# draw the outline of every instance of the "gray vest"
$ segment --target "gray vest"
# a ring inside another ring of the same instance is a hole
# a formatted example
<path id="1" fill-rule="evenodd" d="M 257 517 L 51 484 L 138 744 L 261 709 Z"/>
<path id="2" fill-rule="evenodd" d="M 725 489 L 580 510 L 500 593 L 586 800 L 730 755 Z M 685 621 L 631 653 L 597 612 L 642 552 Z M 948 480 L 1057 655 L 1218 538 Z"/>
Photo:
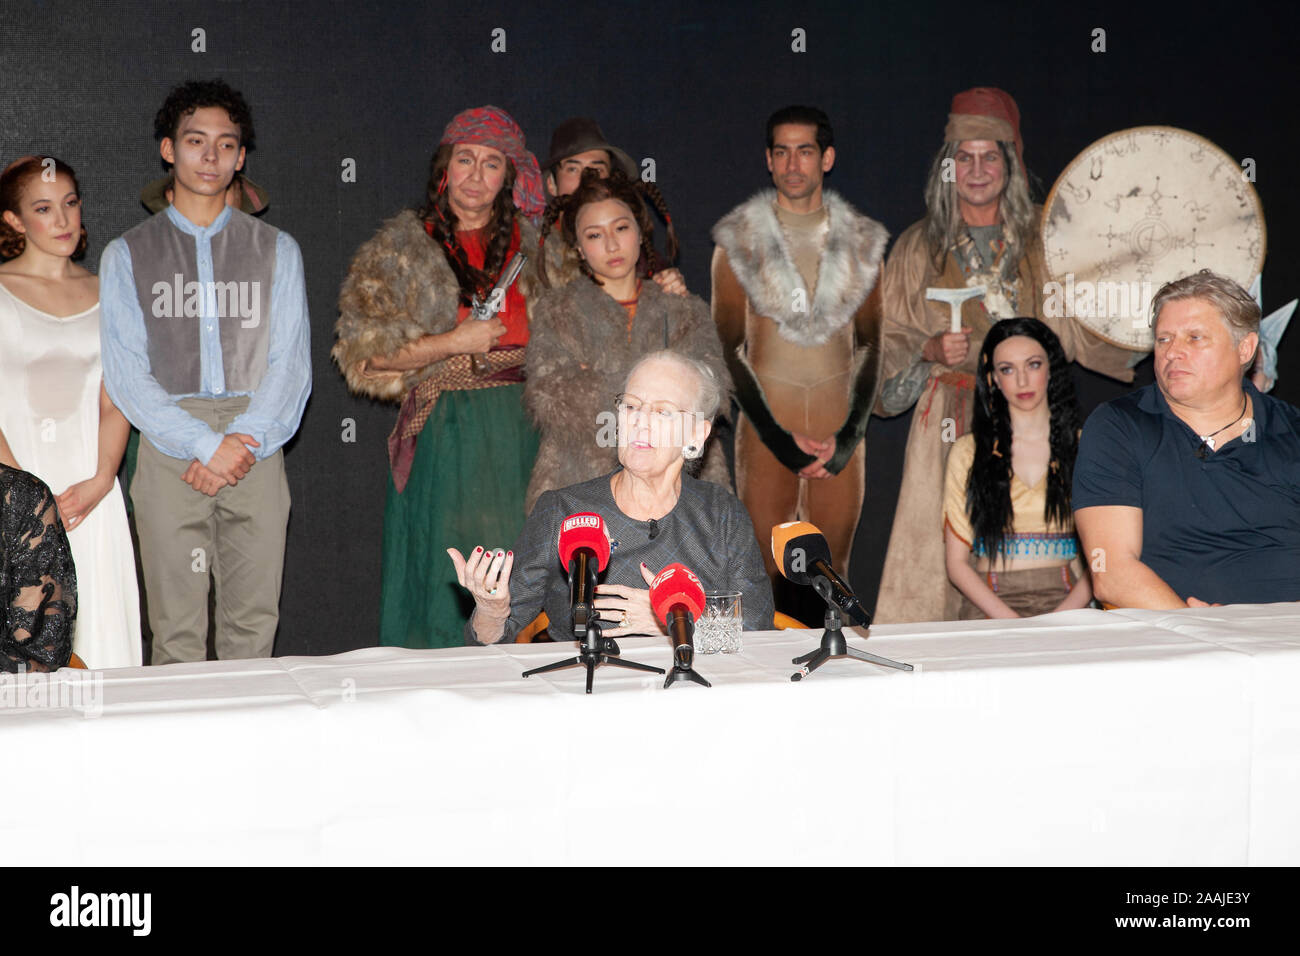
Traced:
<path id="1" fill-rule="evenodd" d="M 218 320 L 226 392 L 255 392 L 267 368 L 271 295 L 278 230 L 233 208 L 228 223 L 211 240 L 213 287 L 206 290 L 199 281 L 196 239 L 173 225 L 165 209 L 123 235 L 130 252 L 137 294 L 146 327 L 151 374 L 170 395 L 181 395 L 201 392 L 200 335 L 204 312 Z"/>

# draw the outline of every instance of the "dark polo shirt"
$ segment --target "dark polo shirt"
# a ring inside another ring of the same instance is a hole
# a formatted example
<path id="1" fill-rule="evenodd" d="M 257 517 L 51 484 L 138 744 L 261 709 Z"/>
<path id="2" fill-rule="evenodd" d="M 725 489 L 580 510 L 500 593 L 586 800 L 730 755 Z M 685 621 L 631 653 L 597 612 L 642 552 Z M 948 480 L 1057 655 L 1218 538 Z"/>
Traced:
<path id="1" fill-rule="evenodd" d="M 1173 413 L 1156 383 L 1098 407 L 1088 419 L 1082 433 L 1073 479 L 1072 504 L 1075 510 L 1096 506 L 1128 506 L 1143 509 L 1142 560 L 1184 600 L 1190 595 L 1212 603 L 1264 603 L 1300 600 L 1300 409 L 1261 393 L 1248 381 L 1243 384 L 1254 405 L 1254 429 L 1198 459 L 1199 436 Z"/>

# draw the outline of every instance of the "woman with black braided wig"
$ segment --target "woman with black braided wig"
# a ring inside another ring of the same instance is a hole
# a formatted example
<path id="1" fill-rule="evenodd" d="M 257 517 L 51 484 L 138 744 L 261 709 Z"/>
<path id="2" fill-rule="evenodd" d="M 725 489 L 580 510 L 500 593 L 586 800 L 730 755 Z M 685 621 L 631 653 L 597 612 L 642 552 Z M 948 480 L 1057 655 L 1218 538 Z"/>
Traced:
<path id="1" fill-rule="evenodd" d="M 943 529 L 948 579 L 963 594 L 959 619 L 1012 618 L 1086 606 L 1093 596 L 1073 525 L 1070 494 L 1080 424 L 1076 398 L 1063 349 L 1057 336 L 1039 319 L 1022 317 L 999 320 L 985 336 L 978 361 L 971 432 L 956 440 L 947 463 Z"/>
<path id="2" fill-rule="evenodd" d="M 632 366 L 643 356 L 666 348 L 682 352 L 706 363 L 726 389 L 729 380 L 708 305 L 696 295 L 666 293 L 652 278 L 677 255 L 677 237 L 663 197 L 655 184 L 631 180 L 617 167 L 604 179 L 596 169 L 584 170 L 578 189 L 549 205 L 542 227 L 542 241 L 562 241 L 552 234 L 558 222 L 561 240 L 577 252 L 581 276 L 542 295 L 533 310 L 524 403 L 542 437 L 526 498 L 528 511 L 543 492 L 564 487 L 608 473 L 617 465 L 614 400 Z M 686 455 L 694 462 L 692 474 L 731 488 L 724 450 L 715 441 L 704 448 L 688 449 Z M 647 204 L 653 205 L 667 224 L 666 258 L 653 247 L 653 222 Z"/>

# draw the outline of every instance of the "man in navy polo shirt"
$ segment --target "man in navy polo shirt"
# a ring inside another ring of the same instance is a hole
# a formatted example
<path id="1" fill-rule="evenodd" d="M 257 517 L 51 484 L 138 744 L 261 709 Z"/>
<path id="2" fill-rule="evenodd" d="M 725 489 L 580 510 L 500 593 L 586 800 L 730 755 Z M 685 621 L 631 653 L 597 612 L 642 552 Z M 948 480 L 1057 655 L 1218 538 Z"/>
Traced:
<path id="1" fill-rule="evenodd" d="M 1300 600 L 1300 409 L 1261 393 L 1242 377 L 1254 359 L 1261 311 L 1251 296 L 1232 280 L 1204 270 L 1162 286 L 1153 301 L 1155 383 L 1095 409 L 1083 429 L 1073 479 L 1073 503 L 1077 530 L 1093 570 L 1094 591 L 1101 601 L 1121 607 L 1163 608 Z"/>

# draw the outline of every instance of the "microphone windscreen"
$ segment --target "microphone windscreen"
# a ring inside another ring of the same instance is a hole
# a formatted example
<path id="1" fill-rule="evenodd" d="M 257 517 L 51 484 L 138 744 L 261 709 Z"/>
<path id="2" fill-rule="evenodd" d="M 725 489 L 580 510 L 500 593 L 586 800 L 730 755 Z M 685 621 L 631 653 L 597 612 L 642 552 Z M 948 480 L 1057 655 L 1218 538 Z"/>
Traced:
<path id="1" fill-rule="evenodd" d="M 610 545 L 601 516 L 595 513 L 578 513 L 565 518 L 561 526 L 558 549 L 561 565 L 567 569 L 574 554 L 578 549 L 587 548 L 593 551 L 596 556 L 598 572 L 606 568 L 610 553 Z"/>
<path id="2" fill-rule="evenodd" d="M 693 621 L 697 620 L 703 611 L 705 599 L 704 591 L 699 580 L 693 572 L 681 563 L 673 563 L 664 568 L 652 581 L 650 589 L 650 601 L 656 618 L 662 623 L 666 624 L 668 615 L 673 606 L 680 604 L 689 609 Z"/>
<path id="3" fill-rule="evenodd" d="M 804 521 L 795 521 L 775 525 L 772 530 L 771 545 L 773 558 L 783 576 L 797 584 L 810 584 L 809 570 L 818 559 L 830 564 L 829 546 L 824 536 L 815 525 Z"/>

